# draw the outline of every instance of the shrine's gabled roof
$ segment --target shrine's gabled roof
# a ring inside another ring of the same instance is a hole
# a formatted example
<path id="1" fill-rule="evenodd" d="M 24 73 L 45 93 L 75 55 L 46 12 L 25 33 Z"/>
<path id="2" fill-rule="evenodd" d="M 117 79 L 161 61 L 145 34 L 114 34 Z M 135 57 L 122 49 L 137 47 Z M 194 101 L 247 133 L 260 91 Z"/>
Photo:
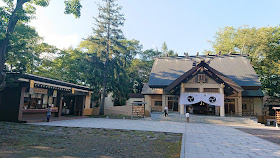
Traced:
<path id="1" fill-rule="evenodd" d="M 221 73 L 211 67 L 203 60 L 202 61 L 185 73 L 179 77 L 166 87 L 165 89 L 170 92 L 173 93 L 179 90 L 180 88 L 181 83 L 185 83 L 189 81 L 192 78 L 201 72 L 202 72 L 214 80 L 218 83 L 222 84 L 226 87 L 224 87 L 225 93 L 226 95 L 230 95 L 234 94 L 234 90 L 236 92 L 242 92 L 244 89 L 233 81 Z"/>
<path id="2" fill-rule="evenodd" d="M 203 60 L 212 68 L 216 70 L 222 74 L 226 77 L 233 81 L 238 85 L 242 87 L 261 87 L 260 81 L 255 71 L 246 56 L 238 55 L 231 55 L 211 56 L 204 55 L 200 56 L 175 57 L 162 57 L 156 58 L 151 72 L 148 84 L 150 88 L 162 88 L 166 87 L 182 75 L 190 70 L 195 66 L 201 61 Z"/>

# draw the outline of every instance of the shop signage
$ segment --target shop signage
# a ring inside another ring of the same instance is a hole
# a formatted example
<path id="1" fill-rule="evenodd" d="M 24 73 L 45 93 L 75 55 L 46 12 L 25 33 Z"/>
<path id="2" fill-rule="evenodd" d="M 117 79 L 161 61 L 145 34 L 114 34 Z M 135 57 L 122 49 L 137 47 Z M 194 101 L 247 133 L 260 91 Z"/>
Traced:
<path id="1" fill-rule="evenodd" d="M 71 91 L 70 87 L 68 90 L 68 88 L 64 88 L 53 86 L 46 85 L 40 84 L 35 83 L 34 85 L 35 87 L 44 88 L 52 89 L 57 90 L 65 91 L 69 91 L 70 92 Z"/>
<path id="2" fill-rule="evenodd" d="M 29 94 L 31 94 L 31 96 L 34 92 L 34 88 L 30 88 L 29 90 Z"/>
<path id="3" fill-rule="evenodd" d="M 48 89 L 37 88 L 35 87 L 33 91 L 33 93 L 47 94 L 48 93 Z"/>

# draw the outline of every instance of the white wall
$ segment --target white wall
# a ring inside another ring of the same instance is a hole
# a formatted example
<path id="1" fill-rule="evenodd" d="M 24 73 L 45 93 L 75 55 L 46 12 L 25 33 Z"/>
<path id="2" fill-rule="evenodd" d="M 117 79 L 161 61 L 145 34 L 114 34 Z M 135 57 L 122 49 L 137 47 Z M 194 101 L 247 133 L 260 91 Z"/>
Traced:
<path id="1" fill-rule="evenodd" d="M 263 98 L 262 97 L 260 98 L 255 97 L 257 98 L 253 98 L 254 107 L 254 111 L 255 115 L 257 113 L 258 116 L 262 115 L 263 102 Z"/>
<path id="2" fill-rule="evenodd" d="M 114 106 L 113 97 L 112 98 L 113 94 L 114 93 L 109 93 L 107 97 L 105 97 L 105 101 L 104 105 L 105 109 L 107 107 L 113 107 Z"/>

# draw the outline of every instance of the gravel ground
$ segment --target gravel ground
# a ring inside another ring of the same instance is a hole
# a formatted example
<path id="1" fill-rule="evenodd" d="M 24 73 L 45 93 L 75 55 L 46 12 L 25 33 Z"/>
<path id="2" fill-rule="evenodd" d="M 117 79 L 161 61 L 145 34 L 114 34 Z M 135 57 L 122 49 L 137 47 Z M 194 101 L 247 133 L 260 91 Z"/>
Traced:
<path id="1" fill-rule="evenodd" d="M 0 157 L 21 157 L 19 158 L 28 157 L 75 157 L 91 157 L 104 158 L 127 157 L 147 157 L 151 158 L 162 157 L 180 157 L 180 151 L 182 136 L 182 134 L 157 132 L 132 131 L 124 130 L 95 129 L 89 128 L 78 128 L 62 127 L 42 126 L 0 122 Z"/>
<path id="2" fill-rule="evenodd" d="M 237 128 L 237 129 L 242 131 L 253 135 L 264 139 L 269 141 L 280 145 L 280 130 L 274 130 L 258 129 L 253 129 L 241 128 Z"/>

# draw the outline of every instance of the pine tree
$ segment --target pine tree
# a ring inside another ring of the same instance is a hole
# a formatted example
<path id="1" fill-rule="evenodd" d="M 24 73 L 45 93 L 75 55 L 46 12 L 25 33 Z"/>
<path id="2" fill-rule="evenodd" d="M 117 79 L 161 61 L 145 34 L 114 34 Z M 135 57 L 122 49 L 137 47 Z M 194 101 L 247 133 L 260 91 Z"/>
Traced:
<path id="1" fill-rule="evenodd" d="M 162 51 L 164 56 L 167 56 L 168 54 L 168 48 L 166 43 L 165 40 L 162 46 Z"/>
<path id="2" fill-rule="evenodd" d="M 113 72 L 114 68 L 118 67 L 116 58 L 119 58 L 120 50 L 123 47 L 120 41 L 125 39 L 121 30 L 120 27 L 123 26 L 125 20 L 124 16 L 121 12 L 122 7 L 115 3 L 115 0 L 103 0 L 105 4 L 103 5 L 98 4 L 98 8 L 99 12 L 98 17 L 94 18 L 96 22 L 96 28 L 93 29 L 94 33 L 94 36 L 90 37 L 90 40 L 98 45 L 98 47 L 96 50 L 98 55 L 104 64 L 103 73 L 103 79 L 101 97 L 100 109 L 99 114 L 104 116 L 104 106 L 106 94 L 108 88 L 107 86 L 109 74 Z"/>

